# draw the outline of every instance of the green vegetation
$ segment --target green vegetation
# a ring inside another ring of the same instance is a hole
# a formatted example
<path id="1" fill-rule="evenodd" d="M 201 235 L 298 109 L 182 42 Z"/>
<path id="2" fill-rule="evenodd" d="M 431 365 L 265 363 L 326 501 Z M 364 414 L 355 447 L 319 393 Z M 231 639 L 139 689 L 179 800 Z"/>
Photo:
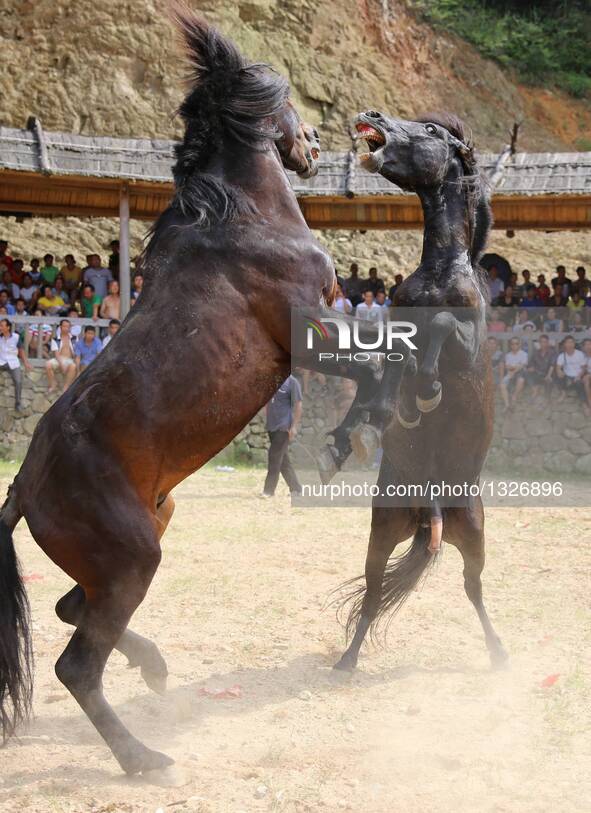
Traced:
<path id="1" fill-rule="evenodd" d="M 578 98 L 591 98 L 591 11 L 588 0 L 540 0 L 533 2 L 518 0 L 411 0 L 411 4 L 434 26 L 453 32 L 474 45 L 486 56 L 516 70 L 520 78 L 527 83 L 546 86 L 558 86 Z"/>

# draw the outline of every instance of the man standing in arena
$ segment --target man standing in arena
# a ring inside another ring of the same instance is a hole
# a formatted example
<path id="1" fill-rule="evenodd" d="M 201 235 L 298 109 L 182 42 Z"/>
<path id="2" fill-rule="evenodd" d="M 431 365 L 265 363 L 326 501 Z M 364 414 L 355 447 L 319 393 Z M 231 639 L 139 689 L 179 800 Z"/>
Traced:
<path id="1" fill-rule="evenodd" d="M 301 493 L 301 487 L 289 456 L 289 443 L 295 436 L 302 416 L 302 396 L 300 384 L 294 376 L 290 375 L 279 388 L 267 406 L 266 426 L 270 442 L 268 454 L 268 469 L 262 495 L 264 497 L 273 497 L 281 474 L 288 486 L 292 495 Z"/>

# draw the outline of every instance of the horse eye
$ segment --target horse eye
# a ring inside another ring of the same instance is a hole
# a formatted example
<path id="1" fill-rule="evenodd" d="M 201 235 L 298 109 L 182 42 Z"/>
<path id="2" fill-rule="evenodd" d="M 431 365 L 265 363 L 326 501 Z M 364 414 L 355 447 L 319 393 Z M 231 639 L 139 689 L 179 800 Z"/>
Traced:
<path id="1" fill-rule="evenodd" d="M 425 124 L 425 129 L 429 134 L 434 135 L 438 132 L 435 126 L 431 124 L 427 124 L 426 126 Z"/>

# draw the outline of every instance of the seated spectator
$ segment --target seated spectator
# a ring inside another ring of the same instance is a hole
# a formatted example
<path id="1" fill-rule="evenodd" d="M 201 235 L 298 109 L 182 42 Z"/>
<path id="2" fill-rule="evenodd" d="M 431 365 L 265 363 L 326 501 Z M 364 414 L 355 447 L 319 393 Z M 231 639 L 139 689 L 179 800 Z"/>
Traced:
<path id="1" fill-rule="evenodd" d="M 365 284 L 365 290 L 370 290 L 374 296 L 374 300 L 379 290 L 385 292 L 385 287 L 384 283 L 382 279 L 378 277 L 378 272 L 376 267 L 371 267 L 369 270 L 369 277 Z"/>
<path id="2" fill-rule="evenodd" d="M 67 313 L 67 317 L 71 324 L 70 333 L 72 340 L 75 341 L 78 339 L 82 331 L 82 326 L 78 323 L 72 323 L 73 319 L 78 319 L 79 315 L 77 311 L 74 307 L 70 307 Z M 57 338 L 60 338 L 60 330 L 59 325 L 56 331 Z"/>
<path id="3" fill-rule="evenodd" d="M 23 283 L 19 290 L 19 297 L 25 301 L 27 309 L 30 311 L 34 309 L 37 300 L 39 295 L 39 290 L 38 286 L 34 285 L 30 274 L 25 272 L 23 279 Z"/>
<path id="4" fill-rule="evenodd" d="M 362 300 L 362 294 L 366 281 L 359 277 L 358 263 L 352 263 L 350 267 L 350 276 L 345 281 L 345 286 L 344 293 L 350 300 L 354 307 L 358 305 Z"/>
<path id="5" fill-rule="evenodd" d="M 536 289 L 537 297 L 544 306 L 551 296 L 551 292 L 549 287 L 546 283 L 544 273 L 537 276 L 538 284 Z"/>
<path id="6" fill-rule="evenodd" d="M 39 345 L 41 341 L 41 357 L 49 359 L 50 343 L 52 336 L 52 327 L 48 324 L 34 324 L 29 325 L 28 330 L 30 336 L 29 351 L 29 356 L 37 357 Z M 33 315 L 38 316 L 42 316 L 42 310 L 36 309 Z"/>
<path id="7" fill-rule="evenodd" d="M 0 240 L 0 266 L 5 266 L 6 269 L 10 270 L 12 269 L 13 259 L 8 253 L 8 242 L 5 240 Z"/>
<path id="8" fill-rule="evenodd" d="M 536 288 L 535 284 L 531 280 L 531 275 L 529 269 L 525 269 L 521 272 L 522 274 L 523 282 L 517 285 L 517 294 L 521 300 L 525 300 L 530 290 L 534 290 L 534 300 L 535 298 L 535 292 Z"/>
<path id="9" fill-rule="evenodd" d="M 60 273 L 63 277 L 65 289 L 70 295 L 77 290 L 82 280 L 82 270 L 76 263 L 74 255 L 68 253 L 64 258 L 65 263 L 60 270 Z"/>
<path id="10" fill-rule="evenodd" d="M 578 311 L 570 311 L 569 317 L 568 330 L 571 332 L 579 333 L 587 331 L 587 327 L 584 321 L 583 315 L 581 311 L 577 310 Z"/>
<path id="11" fill-rule="evenodd" d="M 351 301 L 344 295 L 342 287 L 340 283 L 337 283 L 336 290 L 335 301 L 333 305 L 334 309 L 346 314 L 350 314 L 353 309 Z"/>
<path id="12" fill-rule="evenodd" d="M 55 281 L 53 289 L 54 296 L 60 296 L 67 306 L 70 302 L 70 296 L 65 288 L 65 284 L 63 276 L 59 273 Z"/>
<path id="13" fill-rule="evenodd" d="M 563 295 L 563 287 L 561 283 L 556 283 L 553 287 L 553 293 L 546 304 L 550 307 L 564 307 L 567 303 L 568 297 Z"/>
<path id="14" fill-rule="evenodd" d="M 517 317 L 513 329 L 516 333 L 525 330 L 536 330 L 536 324 L 530 318 L 530 312 L 526 309 L 519 309 Z"/>
<path id="15" fill-rule="evenodd" d="M 120 326 L 120 321 L 114 318 L 110 320 L 108 327 L 107 334 L 102 341 L 102 349 L 104 350 L 119 330 Z"/>
<path id="16" fill-rule="evenodd" d="M 42 313 L 49 315 L 57 315 L 65 308 L 66 304 L 62 298 L 62 297 L 55 294 L 50 284 L 46 284 L 43 289 L 43 295 L 37 300 L 37 306 L 41 309 Z"/>
<path id="17" fill-rule="evenodd" d="M 28 272 L 34 284 L 41 284 L 40 260 L 37 258 L 33 258 L 30 262 L 30 271 Z"/>
<path id="18" fill-rule="evenodd" d="M 83 318 L 91 318 L 95 320 L 99 319 L 99 310 L 101 302 L 101 299 L 95 292 L 93 284 L 84 284 L 80 298 L 81 314 Z"/>
<path id="19" fill-rule="evenodd" d="M 356 307 L 355 314 L 358 319 L 369 321 L 376 321 L 382 319 L 382 308 L 374 302 L 373 294 L 370 290 L 366 290 L 363 295 L 363 301 Z"/>
<path id="20" fill-rule="evenodd" d="M 554 290 L 558 284 L 561 288 L 561 294 L 566 301 L 571 293 L 571 281 L 567 278 L 565 266 L 561 265 L 556 267 L 556 276 L 552 280 L 552 287 Z"/>
<path id="21" fill-rule="evenodd" d="M 60 336 L 52 339 L 50 347 L 52 356 L 46 363 L 46 372 L 48 380 L 48 389 L 50 393 L 57 389 L 55 374 L 59 370 L 64 378 L 63 392 L 65 392 L 74 380 L 76 375 L 76 370 L 75 353 L 71 333 L 71 323 L 66 319 L 62 319 L 59 326 Z"/>
<path id="22" fill-rule="evenodd" d="M 581 266 L 576 268 L 576 280 L 571 283 L 572 296 L 575 292 L 578 293 L 582 300 L 586 299 L 591 293 L 591 281 L 587 278 L 585 267 Z"/>
<path id="23" fill-rule="evenodd" d="M 8 290 L 4 289 L 0 291 L 0 307 L 4 309 L 3 312 L 8 315 L 15 315 L 15 307 L 10 303 L 9 299 Z"/>
<path id="24" fill-rule="evenodd" d="M 108 290 L 108 283 L 114 279 L 111 270 L 102 266 L 101 259 L 98 254 L 91 254 L 89 261 L 89 267 L 84 271 L 83 278 L 84 283 L 93 285 L 96 296 L 100 297 L 101 301 L 107 296 Z"/>
<path id="25" fill-rule="evenodd" d="M 398 289 L 402 284 L 404 279 L 402 274 L 399 273 L 394 276 L 394 284 L 390 288 L 388 294 L 388 298 L 393 305 L 395 295 Z"/>
<path id="26" fill-rule="evenodd" d="M 563 332 L 563 321 L 556 309 L 552 307 L 549 307 L 546 313 L 546 317 L 543 328 L 545 332 Z"/>
<path id="27" fill-rule="evenodd" d="M 120 304 L 119 281 L 113 280 L 109 283 L 108 294 L 102 301 L 99 311 L 101 318 L 120 320 Z"/>
<path id="28" fill-rule="evenodd" d="M 12 324 L 6 317 L 0 320 L 0 371 L 8 372 L 13 382 L 15 397 L 15 408 L 18 412 L 22 410 L 21 398 L 22 394 L 22 378 L 21 361 L 27 370 L 31 370 L 32 368 L 24 352 L 21 338 L 12 329 Z"/>
<path id="29" fill-rule="evenodd" d="M 388 319 L 389 311 L 391 304 L 390 300 L 387 298 L 384 290 L 379 290 L 375 296 L 375 301 L 378 306 L 382 308 L 383 312 L 383 319 L 386 320 Z"/>
<path id="30" fill-rule="evenodd" d="M 496 299 L 493 303 L 498 307 L 513 307 L 518 304 L 512 286 L 508 285 L 505 289 L 501 296 Z"/>
<path id="31" fill-rule="evenodd" d="M 497 337 L 491 336 L 487 337 L 487 349 L 490 358 L 495 386 L 499 385 L 503 375 L 504 354 L 500 348 Z"/>
<path id="32" fill-rule="evenodd" d="M 513 409 L 523 390 L 525 382 L 525 372 L 528 362 L 528 358 L 527 354 L 521 347 L 521 343 L 519 338 L 512 338 L 509 343 L 509 352 L 505 354 L 504 363 L 504 375 L 501 382 L 501 393 L 506 411 Z"/>
<path id="33" fill-rule="evenodd" d="M 0 291 L 6 291 L 9 301 L 15 300 L 19 296 L 20 290 L 19 286 L 15 283 L 13 281 L 11 272 L 7 268 L 3 271 L 0 283 Z"/>
<path id="34" fill-rule="evenodd" d="M 522 308 L 536 308 L 541 306 L 542 302 L 537 298 L 535 286 L 534 288 L 533 286 L 528 288 L 524 299 L 522 300 L 521 305 Z"/>
<path id="35" fill-rule="evenodd" d="M 548 389 L 552 382 L 556 358 L 556 354 L 550 343 L 549 338 L 547 334 L 541 334 L 539 341 L 539 347 L 533 351 L 527 367 L 528 379 L 533 387 L 533 394 L 534 398 L 538 396 L 543 388 Z"/>
<path id="36" fill-rule="evenodd" d="M 488 279 L 487 281 L 490 293 L 491 302 L 499 299 L 504 292 L 505 286 L 498 274 L 498 270 L 496 266 L 492 265 L 488 272 Z"/>
<path id="37" fill-rule="evenodd" d="M 22 259 L 14 259 L 10 271 L 13 283 L 20 288 L 23 282 L 24 273 L 24 263 Z"/>
<path id="38" fill-rule="evenodd" d="M 571 312 L 580 311 L 582 313 L 585 306 L 585 303 L 578 291 L 574 291 L 571 297 L 566 304 L 566 306 Z"/>
<path id="39" fill-rule="evenodd" d="M 580 350 L 576 349 L 576 344 L 573 336 L 567 336 L 563 342 L 563 349 L 559 354 L 556 361 L 556 382 L 562 391 L 558 400 L 563 400 L 566 392 L 571 391 L 575 392 L 585 405 L 585 411 L 587 412 L 586 392 L 583 380 L 587 370 L 587 358 Z"/>
<path id="40" fill-rule="evenodd" d="M 83 337 L 76 342 L 75 349 L 75 358 L 77 371 L 81 372 L 96 358 L 101 351 L 102 347 L 100 340 L 96 336 L 96 329 L 92 326 L 85 326 Z"/>
<path id="41" fill-rule="evenodd" d="M 45 264 L 41 268 L 41 278 L 45 284 L 48 284 L 53 287 L 56 277 L 60 271 L 54 264 L 54 256 L 50 254 L 46 254 L 43 259 Z"/>
<path id="42" fill-rule="evenodd" d="M 507 330 L 507 326 L 505 322 L 500 318 L 498 310 L 494 309 L 490 311 L 490 320 L 488 323 L 488 331 L 493 333 L 500 332 L 504 332 Z"/>
<path id="43" fill-rule="evenodd" d="M 130 302 L 131 306 L 133 306 L 139 297 L 141 293 L 143 286 L 143 276 L 139 273 L 135 273 L 133 280 L 133 286 L 131 291 Z"/>
<path id="44" fill-rule="evenodd" d="M 14 316 L 27 316 L 26 305 L 24 299 L 19 297 L 14 304 L 15 312 Z M 20 338 L 24 341 L 27 326 L 26 323 L 15 323 L 13 326 L 13 330 L 18 334 Z"/>

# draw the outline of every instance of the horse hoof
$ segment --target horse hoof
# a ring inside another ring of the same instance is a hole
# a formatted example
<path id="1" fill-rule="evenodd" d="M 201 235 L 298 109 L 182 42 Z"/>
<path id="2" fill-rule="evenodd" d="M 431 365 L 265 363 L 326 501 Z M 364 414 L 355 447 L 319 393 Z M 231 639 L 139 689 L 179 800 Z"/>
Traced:
<path id="1" fill-rule="evenodd" d="M 338 472 L 339 468 L 336 461 L 334 453 L 332 451 L 330 446 L 326 445 L 321 449 L 317 456 L 317 466 L 321 481 L 324 484 L 328 484 L 334 475 Z"/>
<path id="2" fill-rule="evenodd" d="M 167 674 L 152 672 L 143 668 L 142 667 L 141 672 L 142 678 L 147 686 L 153 691 L 158 694 L 163 695 L 166 693 L 167 685 Z"/>
<path id="3" fill-rule="evenodd" d="M 421 415 L 420 411 L 416 418 L 412 420 L 406 420 L 401 414 L 398 407 L 396 411 L 396 416 L 399 423 L 402 427 L 408 430 L 415 429 L 420 425 L 421 419 Z"/>
<path id="4" fill-rule="evenodd" d="M 378 449 L 381 444 L 381 434 L 376 428 L 369 424 L 363 424 L 352 431 L 350 435 L 350 440 L 353 451 L 356 458 L 359 463 L 373 462 Z"/>
<path id="5" fill-rule="evenodd" d="M 334 663 L 333 670 L 341 672 L 347 672 L 351 673 L 355 670 L 357 663 L 356 659 L 354 659 L 349 655 L 346 652 L 335 665 Z"/>
<path id="6" fill-rule="evenodd" d="M 442 388 L 438 381 L 434 383 L 439 385 L 439 389 L 433 397 L 429 399 L 423 399 L 417 395 L 416 398 L 416 405 L 420 412 L 425 413 L 431 412 L 437 408 L 441 402 L 442 398 Z"/>
<path id="7" fill-rule="evenodd" d="M 190 780 L 186 773 L 173 764 L 167 767 L 159 769 L 154 769 L 142 772 L 142 778 L 151 784 L 161 787 L 181 787 L 188 784 Z"/>
<path id="8" fill-rule="evenodd" d="M 500 670 L 508 668 L 509 662 L 509 656 L 505 649 L 500 645 L 499 648 L 495 650 L 490 653 L 491 665 L 492 670 Z"/>
<path id="9" fill-rule="evenodd" d="M 115 753 L 116 758 L 124 772 L 129 775 L 140 774 L 144 774 L 149 771 L 163 770 L 174 764 L 174 760 L 163 753 L 151 750 L 147 748 L 137 741 L 124 753 Z"/>

